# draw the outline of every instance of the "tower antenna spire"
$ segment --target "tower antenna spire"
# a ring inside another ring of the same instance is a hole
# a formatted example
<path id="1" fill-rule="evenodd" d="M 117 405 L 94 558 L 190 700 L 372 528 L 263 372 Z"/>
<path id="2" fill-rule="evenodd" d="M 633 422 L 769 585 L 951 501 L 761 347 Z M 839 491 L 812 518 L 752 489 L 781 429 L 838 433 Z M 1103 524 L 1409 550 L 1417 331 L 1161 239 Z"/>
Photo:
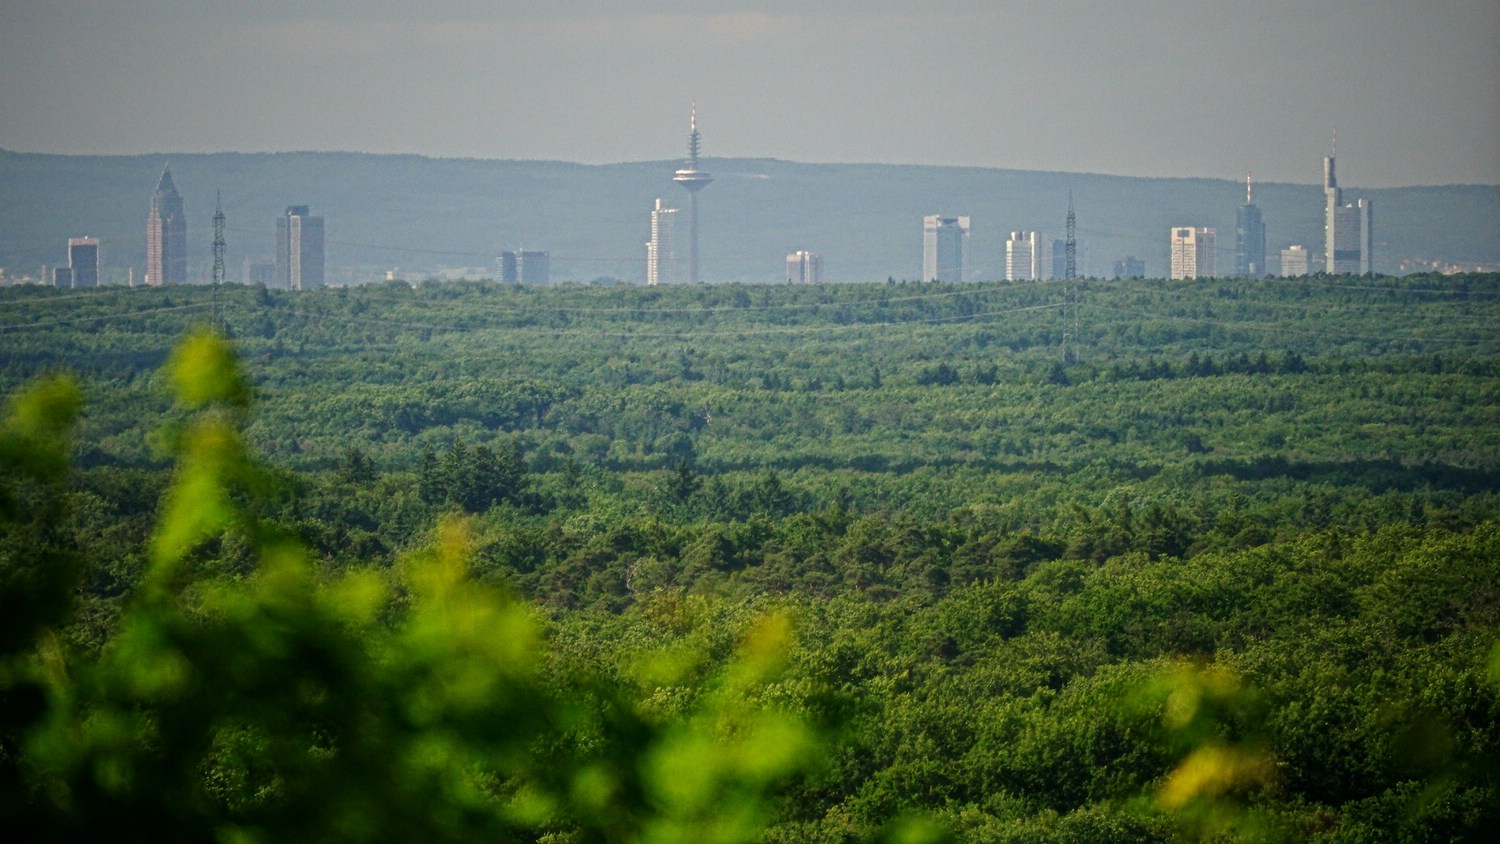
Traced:
<path id="1" fill-rule="evenodd" d="M 696 104 L 694 100 L 691 106 L 689 144 L 688 169 L 697 171 L 699 160 L 701 136 L 696 126 Z"/>
<path id="2" fill-rule="evenodd" d="M 1246 185 L 1246 204 L 1248 205 L 1253 204 L 1252 181 L 1251 173 L 1247 170 Z"/>

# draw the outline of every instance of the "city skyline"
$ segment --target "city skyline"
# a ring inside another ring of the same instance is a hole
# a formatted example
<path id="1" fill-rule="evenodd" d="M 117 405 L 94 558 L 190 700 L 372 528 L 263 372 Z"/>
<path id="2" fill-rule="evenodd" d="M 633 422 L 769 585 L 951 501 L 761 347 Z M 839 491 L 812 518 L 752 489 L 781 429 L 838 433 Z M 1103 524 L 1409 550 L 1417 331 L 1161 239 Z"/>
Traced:
<path id="1" fill-rule="evenodd" d="M 876 237 L 895 248 L 900 233 L 883 232 L 902 214 L 939 207 L 932 196 L 974 220 L 969 281 L 1005 277 L 1006 230 L 1052 232 L 1067 195 L 1083 188 L 1080 269 L 1085 276 L 1106 273 L 1118 255 L 1143 255 L 1158 274 L 1166 267 L 1166 243 L 1135 231 L 1152 216 L 1163 227 L 1190 222 L 1236 233 L 1237 211 L 1262 204 L 1262 185 L 1239 181 L 1240 200 L 1231 200 L 1233 181 L 1102 183 L 1097 177 L 968 170 L 866 168 L 853 184 L 849 167 L 807 167 L 752 160 L 718 159 L 714 168 L 725 184 L 707 209 L 709 264 L 702 269 L 704 281 L 771 281 L 770 263 L 811 242 L 836 259 L 840 274 L 830 281 L 911 278 L 909 260 L 870 243 Z M 188 206 L 204 207 L 222 185 L 231 219 L 255 219 L 266 204 L 295 190 L 338 216 L 345 241 L 330 241 L 328 284 L 351 284 L 404 272 L 441 278 L 484 277 L 490 273 L 441 259 L 479 249 L 493 257 L 495 227 L 513 241 L 549 248 L 560 281 L 641 282 L 641 225 L 620 227 L 619 201 L 660 192 L 674 171 L 660 163 L 602 169 L 516 162 L 482 165 L 390 158 L 377 172 L 430 187 L 429 194 L 406 194 L 394 205 L 369 176 L 369 157 L 314 154 L 299 156 L 186 156 L 164 169 L 163 195 L 175 191 L 181 162 L 189 184 Z M 0 182 L 30 171 L 44 184 L 70 186 L 71 207 L 49 206 L 55 219 L 18 244 L 0 244 L 10 254 L 8 278 L 36 278 L 35 265 L 13 256 L 42 253 L 34 244 L 84 231 L 99 232 L 110 245 L 102 282 L 141 281 L 146 240 L 121 234 L 139 224 L 122 220 L 115 197 L 153 163 L 149 156 L 126 160 L 51 159 L 3 152 Z M 1271 184 L 1266 216 L 1267 272 L 1277 272 L 1280 250 L 1293 242 L 1322 246 L 1325 203 L 1316 188 Z M 1375 232 L 1380 272 L 1403 272 L 1447 266 L 1444 254 L 1485 266 L 1491 258 L 1426 252 L 1423 242 L 1439 242 L 1452 229 L 1420 233 L 1394 222 Z M 231 238 L 231 266 L 274 256 L 273 230 L 250 226 Z M 1349 199 L 1376 197 L 1389 221 L 1412 219 L 1409 201 L 1450 195 L 1343 189 Z M 191 281 L 207 281 L 208 209 L 187 224 Z M 1039 261 L 1037 277 L 1060 277 L 1061 239 L 1038 244 L 1055 259 Z M 1235 265 L 1237 240 L 1227 237 L 1216 265 L 1227 276 Z M 633 268 L 615 267 L 621 251 L 607 243 L 626 231 Z M 469 221 L 480 222 L 483 245 L 466 246 Z M 381 218 L 396 211 L 400 229 L 380 231 Z M 387 260 L 354 254 L 388 248 L 397 260 Z M 1475 230 L 1476 244 L 1495 244 L 1500 239 Z M 330 179 L 289 179 L 309 169 Z M 1322 249 L 1316 250 L 1317 271 L 1324 271 Z M 450 211 L 456 201 L 468 210 L 456 216 Z"/>
<path id="2" fill-rule="evenodd" d="M 976 0 L 944 4 L 735 1 L 698 6 L 643 0 L 574 0 L 561 4 L 488 4 L 442 0 L 416 7 L 381 0 L 352 4 L 204 4 L 178 0 L 147 0 L 126 6 L 64 1 L 0 6 L 0 148 L 57 153 L 331 150 L 593 163 L 657 160 L 683 102 L 714 102 L 716 149 L 726 156 L 837 163 L 902 163 L 1193 178 L 1240 171 L 1250 163 L 1264 182 L 1303 182 L 1305 148 L 1322 145 L 1334 125 L 1350 136 L 1351 181 L 1367 187 L 1500 183 L 1500 5 L 1472 0 L 1427 4 L 1333 0 L 1322 4 L 1149 1 L 1120 8 L 1071 0 L 1019 0 L 1002 8 Z M 1009 20 L 1027 20 L 1028 35 L 1001 52 L 989 48 Z M 957 70 L 966 80 L 939 97 L 925 96 L 925 80 Z M 910 51 L 912 32 L 948 32 L 942 51 Z M 1020 134 L 1007 131 L 1009 115 L 1041 110 L 1051 118 Z M 87 114 L 110 132 L 77 132 L 77 114 Z M 98 45 L 83 63 L 66 47 L 81 40 Z M 660 73 L 659 56 L 672 49 L 673 72 Z M 997 89 L 1011 93 L 1006 109 L 994 106 Z"/>

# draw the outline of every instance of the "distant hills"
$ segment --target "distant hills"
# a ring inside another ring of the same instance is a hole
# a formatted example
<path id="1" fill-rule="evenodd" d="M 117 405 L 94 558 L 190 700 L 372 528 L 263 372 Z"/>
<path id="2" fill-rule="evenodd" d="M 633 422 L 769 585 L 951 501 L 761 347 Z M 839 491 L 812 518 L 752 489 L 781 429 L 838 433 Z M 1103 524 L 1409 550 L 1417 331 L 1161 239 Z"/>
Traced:
<path id="1" fill-rule="evenodd" d="M 589 165 L 560 162 L 454 159 L 345 153 L 185 154 L 138 156 L 64 156 L 0 151 L 0 265 L 13 277 L 65 262 L 68 236 L 101 237 L 107 279 L 123 281 L 127 266 L 143 272 L 148 201 L 164 163 L 170 165 L 188 212 L 190 277 L 208 277 L 215 191 L 219 189 L 228 221 L 228 278 L 240 281 L 245 260 L 272 257 L 275 216 L 288 204 L 306 204 L 326 218 L 330 283 L 367 281 L 393 269 L 409 279 L 436 273 L 490 275 L 499 249 L 550 250 L 554 280 L 642 282 L 649 210 L 656 196 L 681 204 L 684 192 L 669 180 L 676 161 Z M 716 180 L 700 198 L 703 277 L 711 281 L 781 281 L 786 253 L 805 248 L 824 255 L 828 280 L 849 281 L 915 278 L 920 274 L 922 215 L 967 214 L 973 218 L 973 269 L 980 279 L 1003 276 L 1003 242 L 1011 230 L 1039 230 L 1061 238 L 1069 192 L 1075 197 L 1083 272 L 1107 276 L 1115 258 L 1129 253 L 1145 260 L 1149 275 L 1165 275 L 1169 226 L 1204 225 L 1218 228 L 1220 271 L 1233 267 L 1235 209 L 1245 200 L 1243 182 L 1226 179 L 1168 179 L 972 168 L 896 165 L 808 164 L 766 159 L 705 159 Z M 1500 265 L 1500 185 L 1345 189 L 1346 198 L 1373 199 L 1378 271 L 1399 273 L 1403 261 Z M 1295 242 L 1322 251 L 1321 189 L 1317 184 L 1256 184 L 1255 198 L 1267 221 L 1268 261 L 1274 270 L 1280 248 Z M 1320 161 L 1312 159 L 1308 173 L 1317 179 Z"/>

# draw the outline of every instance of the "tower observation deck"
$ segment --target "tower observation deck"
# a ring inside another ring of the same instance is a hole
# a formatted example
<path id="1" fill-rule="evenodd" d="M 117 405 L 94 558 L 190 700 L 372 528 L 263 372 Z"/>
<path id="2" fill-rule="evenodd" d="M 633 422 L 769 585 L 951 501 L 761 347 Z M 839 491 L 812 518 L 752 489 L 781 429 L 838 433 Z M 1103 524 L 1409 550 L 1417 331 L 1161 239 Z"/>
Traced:
<path id="1" fill-rule="evenodd" d="M 714 180 L 710 173 L 699 169 L 699 158 L 701 137 L 696 124 L 696 104 L 694 103 L 691 110 L 688 155 L 686 166 L 675 171 L 673 180 L 689 192 L 689 284 L 696 284 L 700 282 L 699 265 L 698 223 L 697 193 Z"/>

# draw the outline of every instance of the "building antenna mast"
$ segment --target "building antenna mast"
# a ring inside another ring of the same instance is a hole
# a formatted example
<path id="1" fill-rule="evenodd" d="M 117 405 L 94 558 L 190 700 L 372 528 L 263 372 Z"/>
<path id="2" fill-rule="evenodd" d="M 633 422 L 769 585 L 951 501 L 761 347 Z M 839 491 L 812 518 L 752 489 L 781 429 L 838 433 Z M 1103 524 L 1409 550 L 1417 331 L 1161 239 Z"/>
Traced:
<path id="1" fill-rule="evenodd" d="M 212 301 L 213 323 L 222 333 L 224 329 L 222 302 L 222 287 L 225 277 L 225 215 L 222 210 L 220 191 L 216 191 L 216 209 L 213 218 L 213 238 Z"/>

